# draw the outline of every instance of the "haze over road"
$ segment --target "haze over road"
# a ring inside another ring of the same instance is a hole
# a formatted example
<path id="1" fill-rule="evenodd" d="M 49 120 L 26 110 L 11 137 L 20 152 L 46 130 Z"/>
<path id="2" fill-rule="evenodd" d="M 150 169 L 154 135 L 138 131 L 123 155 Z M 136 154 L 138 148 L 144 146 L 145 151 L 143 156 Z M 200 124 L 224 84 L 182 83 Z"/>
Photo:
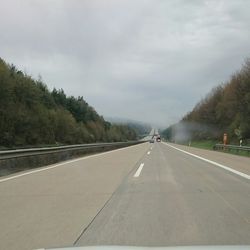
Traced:
<path id="1" fill-rule="evenodd" d="M 165 143 L 142 144 L 102 154 L 70 161 L 66 164 L 60 164 L 55 168 L 29 174 L 12 179 L 0 178 L 0 215 L 1 219 L 0 244 L 0 249 L 28 249 L 44 247 L 51 247 L 97 245 L 127 245 L 152 246 L 250 244 L 250 184 L 248 179 L 180 151 Z M 214 152 L 193 149 L 174 145 L 174 146 L 201 156 L 235 169 L 249 176 L 250 159 Z"/>

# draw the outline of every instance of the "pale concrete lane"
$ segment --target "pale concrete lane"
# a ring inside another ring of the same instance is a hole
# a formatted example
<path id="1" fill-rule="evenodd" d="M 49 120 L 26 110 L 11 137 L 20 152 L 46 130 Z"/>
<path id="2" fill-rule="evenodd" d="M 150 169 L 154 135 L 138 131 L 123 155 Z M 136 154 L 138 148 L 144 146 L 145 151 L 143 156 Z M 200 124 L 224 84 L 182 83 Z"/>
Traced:
<path id="1" fill-rule="evenodd" d="M 0 249 L 32 249 L 44 247 L 71 246 L 108 200 L 124 178 L 136 165 L 147 152 L 150 146 L 148 143 L 138 145 L 129 147 L 68 162 L 55 168 L 35 173 L 4 181 L 5 178 L 0 178 Z"/>
<path id="2" fill-rule="evenodd" d="M 83 234 L 76 244 L 80 246 L 87 245 L 126 245 L 151 246 L 198 245 L 250 244 L 250 184 L 248 180 L 198 159 L 180 152 L 161 143 L 155 143 L 150 154 L 146 154 L 142 160 L 137 165 L 137 169 L 144 163 L 139 176 L 135 178 L 136 170 L 126 177 L 111 199 Z"/>
<path id="3" fill-rule="evenodd" d="M 227 166 L 244 173 L 250 175 L 250 157 L 244 157 L 226 153 L 217 151 L 203 149 L 181 145 L 171 143 L 167 143 L 168 145 L 176 147 L 179 149 L 183 150 L 188 152 L 205 158 L 216 162 Z"/>

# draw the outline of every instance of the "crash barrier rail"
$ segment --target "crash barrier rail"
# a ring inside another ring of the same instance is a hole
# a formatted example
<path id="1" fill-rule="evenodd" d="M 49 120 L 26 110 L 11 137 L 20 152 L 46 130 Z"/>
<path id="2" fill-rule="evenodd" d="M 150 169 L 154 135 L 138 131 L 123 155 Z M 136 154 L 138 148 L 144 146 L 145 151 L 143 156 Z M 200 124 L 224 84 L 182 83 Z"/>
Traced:
<path id="1" fill-rule="evenodd" d="M 0 151 L 0 176 L 7 175 L 16 172 L 26 170 L 43 166 L 55 163 L 84 155 L 107 151 L 120 148 L 134 145 L 146 142 L 144 141 L 130 141 L 126 142 L 102 143 L 82 144 L 72 145 L 52 147 L 38 148 L 20 149 L 10 150 L 4 150 Z"/>
<path id="2" fill-rule="evenodd" d="M 82 144 L 73 145 L 61 146 L 50 147 L 36 148 L 20 149 L 8 150 L 4 150 L 0 151 L 0 160 L 3 159 L 16 158 L 18 157 L 31 156 L 39 154 L 46 154 L 58 152 L 63 151 L 67 151 L 77 149 L 86 149 L 101 148 L 116 147 L 124 146 L 124 147 L 137 144 L 142 143 L 141 141 L 132 141 L 128 142 L 122 142 L 106 143 L 102 143 Z"/>
<path id="3" fill-rule="evenodd" d="M 224 150 L 233 151 L 233 150 L 237 152 L 242 151 L 244 151 L 250 153 L 250 147 L 245 146 L 231 145 L 217 144 L 214 146 L 214 150 Z"/>

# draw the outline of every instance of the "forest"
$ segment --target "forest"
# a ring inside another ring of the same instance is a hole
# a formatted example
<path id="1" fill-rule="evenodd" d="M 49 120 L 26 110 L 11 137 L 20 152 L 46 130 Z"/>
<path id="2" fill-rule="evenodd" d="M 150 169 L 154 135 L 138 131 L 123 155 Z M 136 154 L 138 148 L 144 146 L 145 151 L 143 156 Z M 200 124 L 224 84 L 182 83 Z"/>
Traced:
<path id="1" fill-rule="evenodd" d="M 137 134 L 134 129 L 126 125 L 116 125 L 106 121 L 80 96 L 76 98 L 72 96 L 67 96 L 62 89 L 54 89 L 50 91 L 45 83 L 40 79 L 36 80 L 19 70 L 13 65 L 8 64 L 4 60 L 0 58 L 0 148 L 7 148 L 42 145 L 53 145 L 74 144 L 98 142 L 112 142 L 133 140 L 137 140 Z"/>
<path id="2" fill-rule="evenodd" d="M 176 141 L 199 140 L 209 140 L 209 139 L 221 141 L 224 133 L 227 133 L 230 141 L 232 142 L 236 142 L 242 138 L 245 142 L 250 139 L 250 59 L 247 59 L 238 72 L 234 73 L 228 81 L 215 87 L 211 92 L 194 107 L 192 111 L 188 113 L 176 124 L 170 126 L 161 133 L 167 140 Z"/>

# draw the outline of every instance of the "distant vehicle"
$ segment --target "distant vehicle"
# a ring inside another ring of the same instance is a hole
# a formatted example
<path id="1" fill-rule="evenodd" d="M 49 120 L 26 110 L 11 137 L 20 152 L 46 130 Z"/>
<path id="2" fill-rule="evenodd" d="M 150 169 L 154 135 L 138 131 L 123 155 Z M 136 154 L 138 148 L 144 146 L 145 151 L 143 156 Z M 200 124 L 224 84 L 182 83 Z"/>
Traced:
<path id="1" fill-rule="evenodd" d="M 157 142 L 161 142 L 161 137 L 158 135 L 156 139 Z"/>
<path id="2" fill-rule="evenodd" d="M 154 139 L 150 139 L 149 143 L 150 141 L 150 143 L 154 143 Z"/>

